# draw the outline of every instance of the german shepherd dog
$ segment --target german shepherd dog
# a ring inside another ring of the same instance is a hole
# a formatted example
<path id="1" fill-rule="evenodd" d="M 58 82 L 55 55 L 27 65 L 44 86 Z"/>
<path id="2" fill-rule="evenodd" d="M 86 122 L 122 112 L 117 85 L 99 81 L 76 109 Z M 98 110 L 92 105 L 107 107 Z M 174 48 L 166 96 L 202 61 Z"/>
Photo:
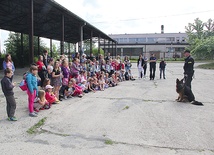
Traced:
<path id="1" fill-rule="evenodd" d="M 179 94 L 178 99 L 175 99 L 179 102 L 189 102 L 194 105 L 204 106 L 203 105 L 201 102 L 195 101 L 195 97 L 190 87 L 186 86 L 184 82 L 184 79 L 181 80 L 177 79 L 176 82 L 176 92 Z"/>

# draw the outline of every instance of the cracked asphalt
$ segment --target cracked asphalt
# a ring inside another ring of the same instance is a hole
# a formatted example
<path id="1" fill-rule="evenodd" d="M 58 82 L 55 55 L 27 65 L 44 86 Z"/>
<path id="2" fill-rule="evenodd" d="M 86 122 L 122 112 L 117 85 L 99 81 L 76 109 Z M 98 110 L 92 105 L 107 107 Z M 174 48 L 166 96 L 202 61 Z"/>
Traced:
<path id="1" fill-rule="evenodd" d="M 204 106 L 196 106 L 189 103 L 179 103 L 175 101 L 178 95 L 176 94 L 175 87 L 176 78 L 182 79 L 182 63 L 168 63 L 166 71 L 166 80 L 159 80 L 159 70 L 156 71 L 156 79 L 152 81 L 145 79 L 124 82 L 120 83 L 118 87 L 108 89 L 103 92 L 99 92 L 87 94 L 82 98 L 74 98 L 64 101 L 57 105 L 55 105 L 49 110 L 41 111 L 38 118 L 34 118 L 28 117 L 27 100 L 27 95 L 18 88 L 15 88 L 15 95 L 17 102 L 17 106 L 16 115 L 19 120 L 16 122 L 10 122 L 6 120 L 6 108 L 4 96 L 0 91 L 0 154 L 3 155 L 38 155 L 62 155 L 60 154 L 68 155 L 72 154 L 83 155 L 140 155 L 144 154 L 149 155 L 214 155 L 214 99 L 213 92 L 214 80 L 213 82 L 214 71 L 195 68 L 195 77 L 192 83 L 192 88 L 197 100 L 203 102 Z M 48 117 L 44 125 L 39 128 L 37 133 L 30 135 L 26 131 L 44 117 Z M 27 69 L 17 69 L 14 81 L 21 82 L 22 74 Z M 132 71 L 134 75 L 138 75 L 136 65 L 134 67 Z M 111 142 L 110 146 L 107 142 Z"/>

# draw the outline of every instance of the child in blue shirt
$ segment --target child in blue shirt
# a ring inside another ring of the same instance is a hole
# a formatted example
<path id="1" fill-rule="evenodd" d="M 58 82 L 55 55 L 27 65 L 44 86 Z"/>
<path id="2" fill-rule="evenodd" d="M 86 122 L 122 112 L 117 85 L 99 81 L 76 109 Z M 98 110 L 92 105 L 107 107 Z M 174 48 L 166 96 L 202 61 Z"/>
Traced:
<path id="1" fill-rule="evenodd" d="M 28 96 L 28 100 L 29 116 L 33 117 L 37 117 L 37 113 L 35 112 L 34 111 L 34 100 L 38 94 L 37 78 L 36 75 L 38 74 L 38 70 L 37 66 L 31 66 L 30 71 L 27 75 L 26 80 L 28 88 L 27 92 Z"/>

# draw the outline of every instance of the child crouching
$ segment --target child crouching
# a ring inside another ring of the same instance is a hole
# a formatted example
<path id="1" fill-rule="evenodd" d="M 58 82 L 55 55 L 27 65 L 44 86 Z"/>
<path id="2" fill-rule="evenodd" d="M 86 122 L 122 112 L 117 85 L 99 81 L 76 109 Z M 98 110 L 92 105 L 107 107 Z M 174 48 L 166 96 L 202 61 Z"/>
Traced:
<path id="1" fill-rule="evenodd" d="M 59 101 L 55 95 L 54 95 L 53 91 L 53 87 L 51 85 L 47 85 L 45 88 L 46 90 L 45 97 L 47 101 L 50 105 L 51 107 L 52 104 L 56 104 L 60 102 Z"/>
<path id="2" fill-rule="evenodd" d="M 49 109 L 50 107 L 50 106 L 46 99 L 45 98 L 45 91 L 44 90 L 40 90 L 38 93 L 38 97 L 35 99 L 34 104 L 34 109 L 36 112 L 40 112 L 38 111 L 44 109 Z"/>
<path id="3" fill-rule="evenodd" d="M 74 90 L 73 96 L 77 96 L 81 98 L 83 95 L 83 91 L 81 87 L 76 84 L 76 81 L 73 77 L 70 81 Z"/>
<path id="4" fill-rule="evenodd" d="M 69 82 L 68 86 L 65 87 L 64 94 L 64 99 L 67 100 L 67 98 L 72 98 L 72 96 L 74 93 L 74 88 L 72 82 Z"/>

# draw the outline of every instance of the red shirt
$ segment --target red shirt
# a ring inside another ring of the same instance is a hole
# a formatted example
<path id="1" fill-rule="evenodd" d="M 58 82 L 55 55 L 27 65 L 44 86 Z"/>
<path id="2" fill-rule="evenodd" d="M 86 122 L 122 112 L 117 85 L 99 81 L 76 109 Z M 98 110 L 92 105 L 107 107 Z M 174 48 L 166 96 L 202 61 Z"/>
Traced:
<path id="1" fill-rule="evenodd" d="M 56 102 L 56 96 L 54 94 L 47 92 L 46 91 L 45 97 L 48 102 L 48 103 L 52 104 L 52 103 Z"/>
<path id="2" fill-rule="evenodd" d="M 111 64 L 114 69 L 115 71 L 116 69 L 116 63 L 115 62 L 111 62 L 113 63 Z"/>
<path id="3" fill-rule="evenodd" d="M 39 61 L 36 63 L 38 67 L 38 70 L 39 72 L 43 70 L 42 67 L 45 66 L 43 62 Z"/>
<path id="4" fill-rule="evenodd" d="M 124 63 L 119 63 L 118 65 L 117 63 L 116 70 L 117 71 L 118 71 L 122 69 L 125 69 L 125 67 Z"/>

